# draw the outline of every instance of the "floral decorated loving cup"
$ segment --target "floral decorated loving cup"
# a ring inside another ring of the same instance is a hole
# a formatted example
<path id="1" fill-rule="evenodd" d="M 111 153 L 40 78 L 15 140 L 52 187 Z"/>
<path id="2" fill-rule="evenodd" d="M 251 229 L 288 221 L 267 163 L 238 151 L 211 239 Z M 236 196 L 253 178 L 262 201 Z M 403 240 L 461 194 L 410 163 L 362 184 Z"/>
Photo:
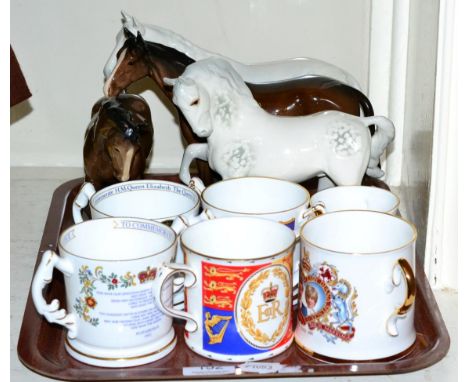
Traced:
<path id="1" fill-rule="evenodd" d="M 59 324 L 67 328 L 66 350 L 75 359 L 88 364 L 106 367 L 126 367 L 144 364 L 164 357 L 175 347 L 176 339 L 171 317 L 164 314 L 155 306 L 152 289 L 158 270 L 163 262 L 168 262 L 174 257 L 176 246 L 176 234 L 169 226 L 148 220 L 132 218 L 105 218 L 90 220 L 73 226 L 65 230 L 59 238 L 59 255 L 50 250 L 45 252 L 35 274 L 32 285 L 32 295 L 36 310 L 50 322 Z M 52 279 L 55 267 L 65 275 L 66 309 L 59 309 L 58 299 L 47 304 L 42 294 L 43 289 Z M 167 304 L 172 304 L 172 287 L 160 292 Z"/>

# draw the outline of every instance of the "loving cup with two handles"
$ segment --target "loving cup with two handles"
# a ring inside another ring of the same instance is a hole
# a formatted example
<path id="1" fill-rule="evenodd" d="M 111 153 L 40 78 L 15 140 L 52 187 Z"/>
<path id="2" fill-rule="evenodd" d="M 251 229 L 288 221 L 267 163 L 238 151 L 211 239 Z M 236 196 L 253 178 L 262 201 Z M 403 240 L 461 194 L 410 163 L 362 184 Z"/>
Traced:
<path id="1" fill-rule="evenodd" d="M 399 217 L 386 213 L 368 210 L 342 210 L 333 212 L 328 212 L 308 221 L 301 230 L 301 242 L 302 254 L 300 270 L 299 303 L 295 340 L 300 349 L 308 355 L 345 360 L 366 360 L 387 358 L 404 352 L 415 342 L 416 336 L 414 325 L 414 306 L 416 290 L 415 275 L 415 243 L 417 234 L 414 225 Z"/>
<path id="2" fill-rule="evenodd" d="M 31 291 L 36 310 L 50 322 L 64 326 L 67 330 L 65 349 L 73 358 L 88 364 L 105 367 L 129 367 L 152 362 L 167 355 L 176 346 L 176 338 L 172 323 L 172 318 L 162 313 L 155 305 L 153 290 L 157 273 L 160 267 L 174 258 L 177 242 L 177 235 L 171 228 L 161 223 L 144 219 L 115 217 L 88 220 L 65 229 L 59 237 L 58 254 L 52 250 L 45 251 L 33 279 Z M 64 274 L 66 309 L 61 309 L 57 299 L 47 304 L 42 291 L 54 278 L 54 268 Z M 169 287 L 159 292 L 161 298 L 168 303 L 172 303 L 172 281 Z"/>

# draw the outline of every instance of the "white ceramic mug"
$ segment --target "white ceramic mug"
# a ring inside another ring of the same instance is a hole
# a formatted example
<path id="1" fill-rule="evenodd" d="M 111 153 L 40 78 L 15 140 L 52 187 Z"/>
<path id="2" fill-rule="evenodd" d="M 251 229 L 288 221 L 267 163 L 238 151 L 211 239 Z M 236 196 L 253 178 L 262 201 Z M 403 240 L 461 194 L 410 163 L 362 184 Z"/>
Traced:
<path id="1" fill-rule="evenodd" d="M 187 186 L 168 181 L 158 180 L 135 180 L 115 184 L 102 189 L 97 192 L 91 183 L 84 183 L 74 200 L 72 210 L 74 222 L 78 223 L 83 221 L 82 210 L 89 204 L 92 219 L 107 217 L 134 217 L 170 223 L 179 216 L 183 216 L 187 218 L 198 215 L 200 203 L 198 194 Z"/>
<path id="2" fill-rule="evenodd" d="M 399 205 L 399 197 L 390 191 L 381 188 L 368 186 L 338 186 L 325 189 L 312 195 L 310 203 L 313 208 L 317 211 L 317 215 L 327 212 L 331 212 L 345 210 L 369 210 L 383 212 L 393 214 L 397 212 Z"/>
<path id="3" fill-rule="evenodd" d="M 227 179 L 213 184 L 205 188 L 202 182 L 197 178 L 192 179 L 191 187 L 199 192 L 202 202 L 202 215 L 206 215 L 205 218 L 214 218 L 234 216 L 248 216 L 271 220 L 285 225 L 295 232 L 298 237 L 300 227 L 316 210 L 309 207 L 310 194 L 307 189 L 296 183 L 280 179 L 267 177 L 243 177 Z M 299 279 L 300 246 L 298 239 L 294 254 L 294 265 L 293 284 L 297 289 Z"/>
<path id="4" fill-rule="evenodd" d="M 300 300 L 295 337 L 296 344 L 307 354 L 347 360 L 365 360 L 385 358 L 399 354 L 409 348 L 416 339 L 414 323 L 415 277 L 415 243 L 417 234 L 414 226 L 401 218 L 389 214 L 373 211 L 357 210 L 326 213 L 306 223 L 301 232 L 302 257 L 301 262 Z"/>
<path id="5" fill-rule="evenodd" d="M 202 222 L 187 228 L 180 237 L 185 259 L 184 264 L 165 264 L 157 278 L 155 295 L 158 307 L 168 315 L 187 320 L 185 338 L 188 347 L 199 354 L 212 359 L 231 362 L 254 361 L 271 357 L 285 351 L 293 341 L 292 320 L 292 283 L 291 279 L 293 250 L 296 238 L 294 232 L 282 224 L 268 220 L 249 217 L 227 217 Z M 173 310 L 165 301 L 163 293 L 158 293 L 166 289 L 166 281 L 176 272 L 185 272 L 186 311 Z"/>
<path id="6" fill-rule="evenodd" d="M 82 362 L 102 367 L 123 367 L 134 366 L 154 361 L 163 357 L 175 347 L 176 339 L 171 317 L 164 314 L 155 306 L 152 290 L 159 266 L 173 258 L 177 239 L 175 232 L 164 224 L 144 219 L 128 218 L 104 218 L 83 222 L 66 229 L 59 238 L 59 256 L 52 250 L 45 251 L 35 274 L 32 285 L 32 295 L 36 310 L 50 322 L 60 324 L 67 328 L 66 349 L 71 356 Z M 44 287 L 52 280 L 54 268 L 64 273 L 66 300 L 66 310 L 60 309 L 58 300 L 47 303 L 42 294 Z M 172 302 L 172 287 L 159 292 L 162 298 L 169 306 Z"/>

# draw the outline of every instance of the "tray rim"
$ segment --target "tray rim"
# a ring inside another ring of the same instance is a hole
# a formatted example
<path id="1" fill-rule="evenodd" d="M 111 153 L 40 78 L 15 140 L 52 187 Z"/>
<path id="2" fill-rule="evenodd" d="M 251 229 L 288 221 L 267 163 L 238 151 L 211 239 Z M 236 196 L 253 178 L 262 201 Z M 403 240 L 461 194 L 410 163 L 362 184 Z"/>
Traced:
<path id="1" fill-rule="evenodd" d="M 416 277 L 418 289 L 422 292 L 431 308 L 434 323 L 439 333 L 438 340 L 428 351 L 418 358 L 418 365 L 414 366 L 410 358 L 404 359 L 399 359 L 392 361 L 395 368 L 391 373 L 385 372 L 377 372 L 360 368 L 356 372 L 328 374 L 324 373 L 288 373 L 260 374 L 244 373 L 240 375 L 229 374 L 225 375 L 211 375 L 191 377 L 181 375 L 173 376 L 164 376 L 164 380 L 198 379 L 234 379 L 257 378 L 285 378 L 334 376 L 385 375 L 407 373 L 428 368 L 441 360 L 447 355 L 450 345 L 450 339 L 449 334 L 433 292 L 425 275 L 422 261 L 416 257 Z M 34 275 L 40 261 L 40 255 L 49 248 L 56 249 L 52 242 L 57 242 L 66 210 L 67 200 L 76 187 L 83 183 L 84 178 L 80 177 L 69 180 L 58 186 L 53 193 L 44 227 L 43 233 L 39 247 L 33 274 Z M 23 365 L 37 374 L 53 379 L 75 381 L 87 379 L 75 379 L 60 374 L 60 368 L 57 374 L 43 370 L 37 366 L 39 361 L 53 365 L 50 360 L 45 359 L 40 352 L 36 352 L 34 357 L 28 357 L 23 343 L 28 343 L 25 333 L 27 326 L 25 317 L 28 309 L 32 305 L 31 289 L 30 285 L 17 345 L 17 355 Z M 146 174 L 147 178 L 152 179 L 161 177 L 174 176 L 175 174 L 160 173 L 162 174 Z M 368 361 L 364 365 L 386 363 L 378 360 L 374 361 Z M 239 363 L 228 363 L 220 362 L 221 365 L 230 365 L 235 366 Z M 41 317 L 41 324 L 48 324 L 45 318 Z M 119 369 L 106 369 L 111 374 Z M 81 370 L 85 370 L 88 365 L 82 364 Z M 98 380 L 115 380 L 110 376 L 106 379 Z M 154 380 L 163 380 L 155 376 Z M 120 379 L 124 380 L 136 380 L 134 379 Z M 294 342 L 292 346 L 296 346 Z"/>

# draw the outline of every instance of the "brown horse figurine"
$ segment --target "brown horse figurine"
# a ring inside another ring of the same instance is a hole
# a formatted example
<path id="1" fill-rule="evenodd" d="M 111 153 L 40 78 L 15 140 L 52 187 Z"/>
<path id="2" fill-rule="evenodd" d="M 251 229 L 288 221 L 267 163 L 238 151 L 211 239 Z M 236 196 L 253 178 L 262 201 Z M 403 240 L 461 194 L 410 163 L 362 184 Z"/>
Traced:
<path id="1" fill-rule="evenodd" d="M 114 183 L 142 178 L 146 167 L 146 160 L 151 150 L 153 142 L 153 130 L 150 109 L 147 103 L 142 97 L 132 94 L 122 94 L 115 97 L 103 97 L 95 103 L 92 109 L 92 119 L 86 131 L 83 152 L 84 159 L 85 181 L 93 183 L 94 187 L 98 190 Z"/>
<path id="2" fill-rule="evenodd" d="M 358 115 L 370 116 L 374 115 L 372 106 L 367 97 L 357 89 L 327 77 L 313 76 L 315 77 L 304 77 L 271 83 L 257 84 L 246 83 L 259 105 L 271 114 L 285 116 L 291 116 L 306 115 L 326 110 L 337 110 L 354 115 Z M 180 76 L 188 65 L 192 64 L 194 60 L 186 55 L 170 47 L 157 43 L 145 41 L 139 33 L 136 37 L 124 28 L 126 39 L 124 44 L 117 54 L 117 64 L 105 83 L 104 93 L 109 96 L 118 95 L 133 83 L 147 76 L 153 79 L 157 85 L 172 103 L 172 88 L 167 86 L 163 82 L 163 78 L 176 78 Z M 184 138 L 188 144 L 205 142 L 205 140 L 196 136 L 182 114 L 178 111 L 181 130 Z M 209 168 L 206 162 L 197 161 L 199 175 L 205 184 L 211 184 L 216 176 Z M 371 126 L 371 134 L 375 130 Z"/>

